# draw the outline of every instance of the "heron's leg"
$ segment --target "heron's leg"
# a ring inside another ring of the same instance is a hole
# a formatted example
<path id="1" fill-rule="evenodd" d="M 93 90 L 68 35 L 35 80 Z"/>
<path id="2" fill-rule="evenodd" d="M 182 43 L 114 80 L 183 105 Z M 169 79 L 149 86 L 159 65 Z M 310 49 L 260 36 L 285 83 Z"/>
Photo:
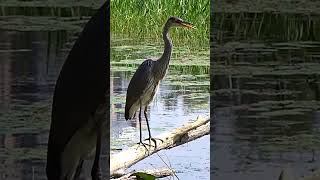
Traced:
<path id="1" fill-rule="evenodd" d="M 152 140 L 153 141 L 155 145 L 154 147 L 157 148 L 157 146 L 156 139 L 158 139 L 158 138 L 152 138 L 150 129 L 147 115 L 147 107 L 148 109 L 147 105 L 144 110 L 144 114 L 146 121 L 148 129 L 149 137 L 149 139 L 148 137 L 150 144 Z M 159 140 L 163 142 L 164 141 L 160 139 Z"/>
<path id="2" fill-rule="evenodd" d="M 139 144 L 141 144 L 145 147 L 148 152 L 149 152 L 148 148 L 147 148 L 145 143 L 142 142 L 142 131 L 141 120 L 142 118 L 141 115 L 142 117 L 141 113 L 142 115 L 141 110 L 142 112 L 141 100 L 140 102 L 139 117 L 139 122 L 140 136 L 140 140 Z"/>
<path id="3" fill-rule="evenodd" d="M 147 105 L 144 110 L 144 114 L 146 121 L 149 135 L 149 140 L 150 140 L 152 136 L 151 137 L 151 133 L 148 120 L 147 113 L 147 107 L 148 109 Z"/>
<path id="4" fill-rule="evenodd" d="M 103 131 L 105 120 L 105 116 L 107 111 L 108 106 L 106 102 L 102 102 L 97 108 L 94 117 L 94 123 L 95 121 L 94 129 L 96 132 L 96 149 L 94 162 L 91 170 L 91 174 L 92 180 L 101 180 L 102 178 L 101 170 L 100 165 L 101 146 L 102 142 Z"/>
<path id="5" fill-rule="evenodd" d="M 99 162 L 100 158 L 101 148 L 101 138 L 102 134 L 101 130 L 101 126 L 98 126 L 97 129 L 97 137 L 96 148 L 95 157 L 93 165 L 91 172 L 91 174 L 92 180 L 101 180 L 102 178 L 100 166 Z"/>
<path id="6" fill-rule="evenodd" d="M 83 164 L 84 160 L 81 160 L 78 166 L 75 174 L 74 179 L 78 179 L 81 173 L 81 171 Z"/>
<path id="7" fill-rule="evenodd" d="M 140 143 L 142 143 L 142 132 L 141 119 L 141 110 L 142 108 L 140 104 L 139 115 L 139 123 L 140 137 Z"/>
<path id="8" fill-rule="evenodd" d="M 150 145 L 151 143 L 151 139 L 154 143 L 155 145 L 155 149 L 157 145 L 156 144 L 156 140 L 152 139 L 151 133 L 148 120 L 147 113 L 147 107 L 148 109 L 147 105 L 144 110 L 144 114 L 146 121 L 149 135 L 149 139 L 148 137 L 149 141 Z"/>

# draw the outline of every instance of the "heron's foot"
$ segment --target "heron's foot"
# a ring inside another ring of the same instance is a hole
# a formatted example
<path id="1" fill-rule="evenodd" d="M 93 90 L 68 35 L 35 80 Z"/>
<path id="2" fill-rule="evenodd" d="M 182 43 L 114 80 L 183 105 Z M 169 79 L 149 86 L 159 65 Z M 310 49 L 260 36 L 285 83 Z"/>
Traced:
<path id="1" fill-rule="evenodd" d="M 154 138 L 150 137 L 145 140 L 149 140 L 150 145 L 152 140 L 154 142 L 154 146 L 152 145 L 156 150 L 157 148 L 157 140 L 161 141 L 163 144 L 164 141 L 163 140 L 159 138 Z"/>
<path id="2" fill-rule="evenodd" d="M 101 169 L 99 168 L 95 168 L 93 169 L 92 170 L 91 174 L 92 180 L 102 180 L 102 176 Z"/>
<path id="3" fill-rule="evenodd" d="M 150 146 L 148 147 L 152 146 L 152 145 L 145 143 L 144 144 L 141 140 L 139 143 L 136 144 L 143 145 L 144 147 L 148 153 L 149 155 L 149 148 L 146 146 Z M 139 145 L 137 149 L 140 147 Z"/>

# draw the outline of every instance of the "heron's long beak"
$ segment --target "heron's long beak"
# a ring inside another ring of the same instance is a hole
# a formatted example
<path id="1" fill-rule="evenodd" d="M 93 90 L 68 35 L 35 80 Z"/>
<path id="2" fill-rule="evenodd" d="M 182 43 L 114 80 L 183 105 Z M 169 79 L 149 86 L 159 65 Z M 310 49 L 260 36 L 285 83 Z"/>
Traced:
<path id="1" fill-rule="evenodd" d="M 180 24 L 184 27 L 191 28 L 191 29 L 195 29 L 195 26 L 192 24 L 188 22 L 183 22 Z"/>

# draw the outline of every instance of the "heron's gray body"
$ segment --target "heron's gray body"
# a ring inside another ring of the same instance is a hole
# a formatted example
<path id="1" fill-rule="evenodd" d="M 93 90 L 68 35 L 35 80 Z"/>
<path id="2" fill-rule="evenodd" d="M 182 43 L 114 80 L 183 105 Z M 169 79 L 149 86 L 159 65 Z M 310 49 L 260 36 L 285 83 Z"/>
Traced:
<path id="1" fill-rule="evenodd" d="M 152 101 L 158 89 L 160 82 L 165 76 L 168 70 L 169 64 L 170 58 L 171 60 L 172 44 L 171 40 L 169 37 L 169 28 L 176 26 L 182 26 L 191 28 L 193 26 L 189 23 L 185 22 L 181 19 L 176 17 L 170 17 L 166 23 L 163 29 L 164 51 L 161 57 L 157 60 L 153 60 L 149 59 L 144 61 L 138 68 L 134 74 L 129 84 L 127 91 L 125 110 L 125 120 L 132 119 L 135 115 L 137 110 L 140 109 L 139 114 L 140 136 L 140 143 L 144 145 L 142 141 L 141 118 L 142 110 L 144 107 L 144 114 L 146 121 L 148 129 L 149 136 L 149 140 L 154 141 L 156 147 L 156 141 L 151 136 L 151 134 L 147 116 L 147 110 L 148 106 Z"/>
<path id="2" fill-rule="evenodd" d="M 127 91 L 125 111 L 125 119 L 127 120 L 133 118 L 136 112 L 140 107 L 145 108 L 151 103 L 158 89 L 159 84 L 166 74 L 168 70 L 169 64 L 170 58 L 171 60 L 172 44 L 171 40 L 169 37 L 169 29 L 171 25 L 168 21 L 164 27 L 163 33 L 164 45 L 165 46 L 163 55 L 157 60 L 152 60 L 150 59 L 146 60 L 140 65 L 130 81 Z"/>
<path id="3" fill-rule="evenodd" d="M 109 48 L 107 43 L 110 40 L 108 31 L 109 27 L 109 0 L 106 1 L 85 26 L 79 37 L 74 44 L 61 69 L 58 79 L 56 83 L 53 97 L 50 130 L 48 141 L 46 171 L 48 180 L 71 180 L 78 179 L 81 172 L 83 160 L 96 150 L 91 171 L 91 176 L 93 180 L 101 179 L 99 166 L 101 143 L 101 135 L 105 127 L 100 124 L 105 124 L 108 106 L 110 104 L 108 101 L 109 88 L 108 71 Z"/>
<path id="4" fill-rule="evenodd" d="M 154 73 L 154 68 L 156 61 L 154 61 L 150 59 L 148 59 L 141 64 L 130 82 L 128 88 L 127 98 L 126 105 L 126 119 L 132 119 L 134 116 L 136 112 L 140 107 L 140 106 L 145 108 L 151 103 L 154 98 L 159 86 L 160 80 L 162 79 L 156 78 L 156 77 Z M 137 83 L 145 85 L 139 87 L 144 87 L 139 89 L 138 89 L 133 86 L 137 84 Z M 143 74 L 145 78 L 140 78 L 142 74 Z"/>

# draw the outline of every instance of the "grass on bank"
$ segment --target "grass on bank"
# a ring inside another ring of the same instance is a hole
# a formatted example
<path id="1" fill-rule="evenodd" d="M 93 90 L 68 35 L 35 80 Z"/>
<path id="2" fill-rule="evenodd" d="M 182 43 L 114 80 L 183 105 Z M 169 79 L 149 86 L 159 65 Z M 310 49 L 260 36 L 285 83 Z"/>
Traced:
<path id="1" fill-rule="evenodd" d="M 142 38 L 151 40 L 152 41 L 162 41 L 162 30 L 164 24 L 170 16 L 177 16 L 194 24 L 198 28 L 192 31 L 188 30 L 173 30 L 170 35 L 176 44 L 188 44 L 192 46 L 209 46 L 209 33 L 210 11 L 210 0 L 201 0 L 197 1 L 193 0 L 165 0 L 161 1 L 151 0 L 111 0 L 111 32 L 115 37 L 120 36 L 125 36 L 138 39 Z"/>

